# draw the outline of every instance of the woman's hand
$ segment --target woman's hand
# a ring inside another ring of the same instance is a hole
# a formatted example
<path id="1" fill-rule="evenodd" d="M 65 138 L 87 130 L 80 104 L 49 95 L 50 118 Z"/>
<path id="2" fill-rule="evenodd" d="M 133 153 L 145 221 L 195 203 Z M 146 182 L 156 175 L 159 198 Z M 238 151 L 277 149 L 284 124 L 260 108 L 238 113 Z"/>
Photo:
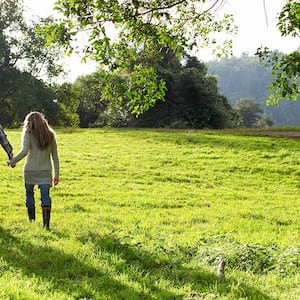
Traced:
<path id="1" fill-rule="evenodd" d="M 13 165 L 9 159 L 7 162 L 7 165 L 12 167 L 13 169 L 16 165 L 14 162 Z"/>
<path id="2" fill-rule="evenodd" d="M 59 179 L 58 178 L 54 178 L 53 181 L 53 182 L 55 186 L 59 183 Z"/>

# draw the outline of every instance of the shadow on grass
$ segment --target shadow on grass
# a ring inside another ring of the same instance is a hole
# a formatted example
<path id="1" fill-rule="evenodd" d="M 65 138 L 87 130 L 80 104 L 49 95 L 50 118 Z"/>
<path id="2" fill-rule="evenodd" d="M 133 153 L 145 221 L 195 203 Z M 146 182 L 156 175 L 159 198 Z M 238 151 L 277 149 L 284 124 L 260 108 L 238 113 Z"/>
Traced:
<path id="1" fill-rule="evenodd" d="M 128 299 L 129 294 L 131 299 L 152 299 L 148 295 L 120 282 L 101 270 L 101 266 L 98 268 L 93 267 L 88 264 L 81 261 L 72 255 L 63 252 L 44 245 L 37 246 L 17 237 L 0 227 L 0 258 L 13 269 L 18 269 L 24 276 L 31 277 L 38 277 L 48 287 L 49 297 L 55 291 L 60 291 L 66 294 L 66 298 L 79 299 Z M 171 293 L 165 291 L 170 299 L 176 297 Z"/>
<path id="2" fill-rule="evenodd" d="M 100 236 L 90 233 L 86 236 L 82 236 L 78 239 L 83 243 L 87 243 L 87 239 L 93 243 L 95 251 L 105 257 L 107 264 L 113 269 L 113 273 L 126 279 L 131 285 L 123 283 L 103 271 L 101 267 L 102 256 L 98 268 L 94 267 L 71 255 L 45 245 L 35 245 L 12 234 L 0 227 L 0 257 L 13 269 L 18 269 L 26 277 L 37 277 L 48 286 L 49 295 L 55 291 L 59 291 L 75 299 L 170 299 L 205 299 L 205 295 L 213 292 L 221 296 L 230 293 L 233 285 L 238 287 L 235 293 L 248 299 L 256 299 L 275 300 L 257 289 L 234 280 L 219 281 L 215 274 L 204 272 L 198 268 L 186 268 L 178 261 L 174 260 L 168 256 L 162 256 L 144 251 L 141 246 L 125 244 L 113 235 Z M 140 286 L 142 288 L 136 289 L 131 286 Z M 49 238 L 51 239 L 51 232 Z"/>
<path id="3" fill-rule="evenodd" d="M 89 239 L 91 239 L 98 250 L 103 252 L 107 252 L 107 257 L 119 257 L 118 263 L 114 258 L 108 262 L 114 269 L 128 277 L 133 281 L 137 281 L 146 287 L 149 292 L 149 296 L 154 296 L 155 299 L 204 299 L 208 295 L 214 293 L 218 296 L 225 296 L 231 293 L 231 297 L 233 287 L 235 287 L 234 294 L 235 297 L 249 299 L 275 300 L 275 299 L 263 293 L 257 289 L 239 281 L 235 280 L 220 280 L 215 274 L 211 273 L 205 272 L 199 268 L 191 268 L 183 266 L 181 262 L 172 255 L 162 256 L 158 254 L 148 252 L 141 249 L 141 245 L 132 245 L 122 242 L 113 235 L 100 236 L 90 233 Z M 165 289 L 159 288 L 160 284 L 168 288 L 168 294 Z M 171 291 L 177 290 L 176 296 L 172 295 Z M 84 237 L 81 242 L 86 242 Z"/>

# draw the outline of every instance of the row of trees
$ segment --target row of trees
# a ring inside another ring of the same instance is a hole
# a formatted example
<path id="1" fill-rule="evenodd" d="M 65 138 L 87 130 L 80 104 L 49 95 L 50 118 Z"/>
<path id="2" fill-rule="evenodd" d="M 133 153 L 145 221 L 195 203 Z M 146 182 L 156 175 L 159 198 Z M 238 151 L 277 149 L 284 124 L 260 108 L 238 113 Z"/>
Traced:
<path id="1" fill-rule="evenodd" d="M 18 126 L 27 112 L 31 110 L 43 111 L 53 125 L 68 126 L 122 126 L 218 128 L 246 125 L 242 113 L 249 102 L 241 101 L 243 109 L 238 106 L 232 107 L 224 96 L 218 92 L 218 79 L 207 74 L 207 67 L 196 58 L 186 54 L 184 50 L 208 41 L 215 42 L 209 38 L 212 33 L 225 29 L 232 33 L 234 27 L 230 16 L 224 16 L 223 20 L 216 20 L 212 13 L 219 1 L 199 1 L 204 5 L 196 5 L 189 1 L 154 1 L 150 4 L 142 1 L 123 1 L 102 7 L 102 2 L 92 4 L 76 0 L 71 2 L 57 1 L 57 8 L 66 19 L 61 22 L 48 19 L 40 20 L 38 24 L 26 24 L 23 17 L 23 9 L 20 1 L 4 0 L 0 3 L 0 118 L 3 125 Z M 107 67 L 87 76 L 78 78 L 74 83 L 54 84 L 52 79 L 58 76 L 63 70 L 59 62 L 61 45 L 68 51 L 72 52 L 72 40 L 80 30 L 87 30 L 90 34 L 91 45 L 87 45 L 85 55 L 91 56 Z M 106 25 L 108 21 L 118 26 L 123 37 L 112 42 L 107 34 Z M 262 123 L 263 115 L 258 105 L 254 124 L 246 126 L 255 126 Z M 188 35 L 189 31 L 182 30 L 184 19 L 195 31 L 192 37 Z M 227 51 L 230 47 L 230 43 L 225 47 L 216 49 Z M 174 9 L 178 9 L 178 13 L 170 14 Z"/>
<path id="2" fill-rule="evenodd" d="M 196 58 L 186 55 L 184 61 L 179 60 L 172 52 L 166 52 L 164 61 L 157 64 L 155 68 L 160 77 L 166 84 L 166 93 L 164 99 L 157 102 L 145 112 L 137 117 L 132 111 L 129 101 L 124 96 L 129 89 L 127 78 L 129 74 L 100 70 L 89 75 L 80 77 L 73 83 L 66 83 L 59 85 L 47 85 L 26 73 L 20 73 L 22 78 L 28 75 L 28 80 L 18 87 L 19 92 L 7 99 L 15 109 L 5 111 L 1 110 L 3 124 L 11 126 L 18 126 L 27 112 L 32 109 L 36 109 L 45 112 L 51 123 L 61 126 L 100 127 L 104 126 L 123 127 L 127 126 L 134 127 L 158 127 L 181 128 L 219 128 L 243 126 L 251 127 L 272 125 L 269 119 L 264 115 L 263 110 L 258 102 L 251 98 L 236 99 L 235 103 L 229 103 L 226 97 L 219 93 L 218 82 L 222 83 L 222 76 L 213 76 L 207 74 L 207 66 Z M 247 94 L 247 89 L 233 89 L 229 86 L 230 90 L 235 91 L 240 96 Z M 236 86 L 243 81 L 243 76 L 235 81 Z M 111 82 L 114 83 L 115 90 L 106 91 L 111 88 Z M 114 94 L 113 99 L 107 96 Z M 235 78 L 234 72 L 230 72 L 233 76 Z M 226 80 L 231 77 L 227 75 Z M 123 95 L 121 100 L 119 95 Z"/>
<path id="3" fill-rule="evenodd" d="M 75 83 L 58 85 L 48 80 L 59 75 L 62 70 L 57 62 L 61 54 L 57 47 L 45 47 L 46 40 L 37 34 L 35 29 L 50 26 L 51 20 L 40 20 L 40 24 L 26 24 L 24 20 L 22 6 L 19 1 L 5 0 L 1 3 L 0 25 L 1 59 L 0 80 L 1 96 L 0 100 L 1 108 L 0 117 L 4 126 L 19 126 L 25 114 L 31 110 L 38 110 L 44 112 L 52 124 L 64 126 L 79 125 L 83 127 L 92 126 L 147 126 L 156 127 L 160 126 L 195 127 L 218 127 L 230 126 L 233 118 L 233 112 L 225 97 L 221 96 L 218 92 L 217 83 L 215 78 L 207 76 L 206 67 L 193 57 L 185 56 L 186 61 L 182 64 L 179 58 L 171 48 L 160 46 L 160 60 L 140 55 L 133 60 L 129 61 L 121 68 L 113 68 L 106 71 L 102 70 L 87 76 L 79 78 Z M 47 82 L 43 81 L 41 77 L 48 78 Z"/>
<path id="4" fill-rule="evenodd" d="M 20 1 L 4 0 L 0 2 L 0 108 L 0 120 L 4 125 L 15 126 L 19 126 L 20 122 L 28 111 L 35 109 L 48 113 L 50 120 L 53 121 L 58 111 L 58 107 L 54 101 L 55 97 L 55 90 L 51 85 L 40 78 L 49 79 L 54 78 L 60 74 L 63 70 L 61 64 L 59 63 L 62 52 L 57 47 L 45 48 L 45 39 L 39 36 L 36 32 L 37 24 L 31 23 L 29 24 L 24 21 L 24 11 Z M 38 24 L 47 24 L 47 20 L 41 21 Z"/>
<path id="5" fill-rule="evenodd" d="M 216 76 L 207 76 L 207 67 L 202 63 L 198 61 L 195 57 L 185 56 L 185 61 L 181 62 L 171 51 L 165 53 L 164 60 L 159 63 L 154 67 L 160 79 L 166 82 L 166 91 L 164 99 L 157 102 L 145 112 L 137 117 L 131 114 L 129 103 L 126 99 L 117 103 L 109 99 L 105 98 L 102 94 L 109 84 L 107 81 L 108 74 L 103 75 L 104 71 L 99 71 L 87 76 L 78 78 L 75 82 L 73 86 L 79 96 L 80 102 L 78 112 L 80 115 L 80 126 L 84 127 L 91 126 L 123 126 L 146 127 L 180 127 L 201 128 L 205 127 L 214 128 L 221 128 L 234 126 L 235 113 L 225 97 L 218 92 Z M 127 89 L 125 80 L 119 74 L 114 76 L 113 80 L 121 83 L 120 89 Z"/>
<path id="6" fill-rule="evenodd" d="M 180 55 L 185 51 L 202 48 L 209 45 L 213 48 L 216 55 L 220 57 L 223 53 L 231 53 L 231 40 L 218 39 L 219 32 L 235 33 L 236 29 L 232 15 L 219 13 L 217 9 L 224 4 L 225 0 L 159 0 L 147 1 L 143 0 L 105 1 L 89 1 L 75 0 L 71 1 L 57 0 L 55 9 L 62 15 L 53 24 L 41 29 L 49 44 L 59 44 L 68 52 L 73 52 L 74 43 L 80 31 L 85 31 L 89 37 L 83 55 L 90 57 L 110 68 L 127 67 L 129 63 L 140 64 L 140 70 L 146 71 L 153 61 L 163 60 L 161 49 L 167 48 Z M 278 54 L 265 47 L 260 47 L 257 52 L 261 62 L 272 69 L 272 74 L 275 79 L 269 86 L 271 93 L 268 101 L 277 104 L 281 99 L 296 100 L 299 93 L 300 77 L 300 53 L 299 49 L 289 54 L 279 56 Z M 300 0 L 286 0 L 277 20 L 278 29 L 283 36 L 292 36 L 296 38 L 300 36 Z M 157 95 L 159 99 L 163 90 L 159 89 Z M 115 35 L 110 35 L 113 27 Z M 138 105 L 143 109 L 143 103 Z M 140 95 L 144 94 L 140 90 Z"/>

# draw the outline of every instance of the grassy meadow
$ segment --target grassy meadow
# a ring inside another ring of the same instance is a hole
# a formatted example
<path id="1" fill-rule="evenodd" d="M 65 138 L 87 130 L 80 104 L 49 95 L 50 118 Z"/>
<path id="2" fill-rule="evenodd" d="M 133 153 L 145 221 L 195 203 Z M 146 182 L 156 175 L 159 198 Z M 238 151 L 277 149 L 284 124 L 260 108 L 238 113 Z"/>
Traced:
<path id="1" fill-rule="evenodd" d="M 0 299 L 143 299 L 240 299 L 293 300 L 300 299 L 300 201 L 300 167 L 299 140 L 274 137 L 246 136 L 232 132 L 212 131 L 124 130 L 100 129 L 57 129 L 61 169 L 60 184 L 51 190 L 53 205 L 50 232 L 43 230 L 38 191 L 36 189 L 37 219 L 34 225 L 28 222 L 24 199 L 23 174 L 23 160 L 13 169 L 7 167 L 5 153 L 1 150 L 0 159 L 1 184 L 0 189 Z M 21 130 L 6 130 L 16 152 L 20 149 Z M 222 258 L 226 261 L 225 278 L 218 278 L 217 273 L 218 260 Z"/>

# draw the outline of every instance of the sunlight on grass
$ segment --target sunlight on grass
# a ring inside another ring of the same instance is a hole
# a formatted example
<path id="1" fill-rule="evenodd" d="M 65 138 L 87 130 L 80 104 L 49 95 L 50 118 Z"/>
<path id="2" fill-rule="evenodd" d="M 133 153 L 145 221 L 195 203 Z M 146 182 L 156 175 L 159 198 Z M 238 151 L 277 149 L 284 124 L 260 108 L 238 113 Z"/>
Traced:
<path id="1" fill-rule="evenodd" d="M 21 162 L 15 169 L 8 169 L 2 151 L 0 170 L 2 176 L 1 189 L 0 264 L 0 298 L 7 299 L 288 299 L 299 299 L 300 226 L 299 183 L 300 168 L 299 141 L 285 139 L 236 135 L 229 133 L 197 131 L 78 129 L 74 130 L 62 129 L 57 131 L 61 165 L 61 182 L 51 192 L 53 199 L 53 208 L 50 233 L 43 230 L 41 213 L 38 209 L 36 224 L 28 224 L 24 202 L 24 193 Z M 219 280 L 216 272 L 218 261 L 222 256 L 226 261 L 226 280 Z M 21 130 L 12 130 L 7 132 L 15 149 L 19 149 Z"/>

